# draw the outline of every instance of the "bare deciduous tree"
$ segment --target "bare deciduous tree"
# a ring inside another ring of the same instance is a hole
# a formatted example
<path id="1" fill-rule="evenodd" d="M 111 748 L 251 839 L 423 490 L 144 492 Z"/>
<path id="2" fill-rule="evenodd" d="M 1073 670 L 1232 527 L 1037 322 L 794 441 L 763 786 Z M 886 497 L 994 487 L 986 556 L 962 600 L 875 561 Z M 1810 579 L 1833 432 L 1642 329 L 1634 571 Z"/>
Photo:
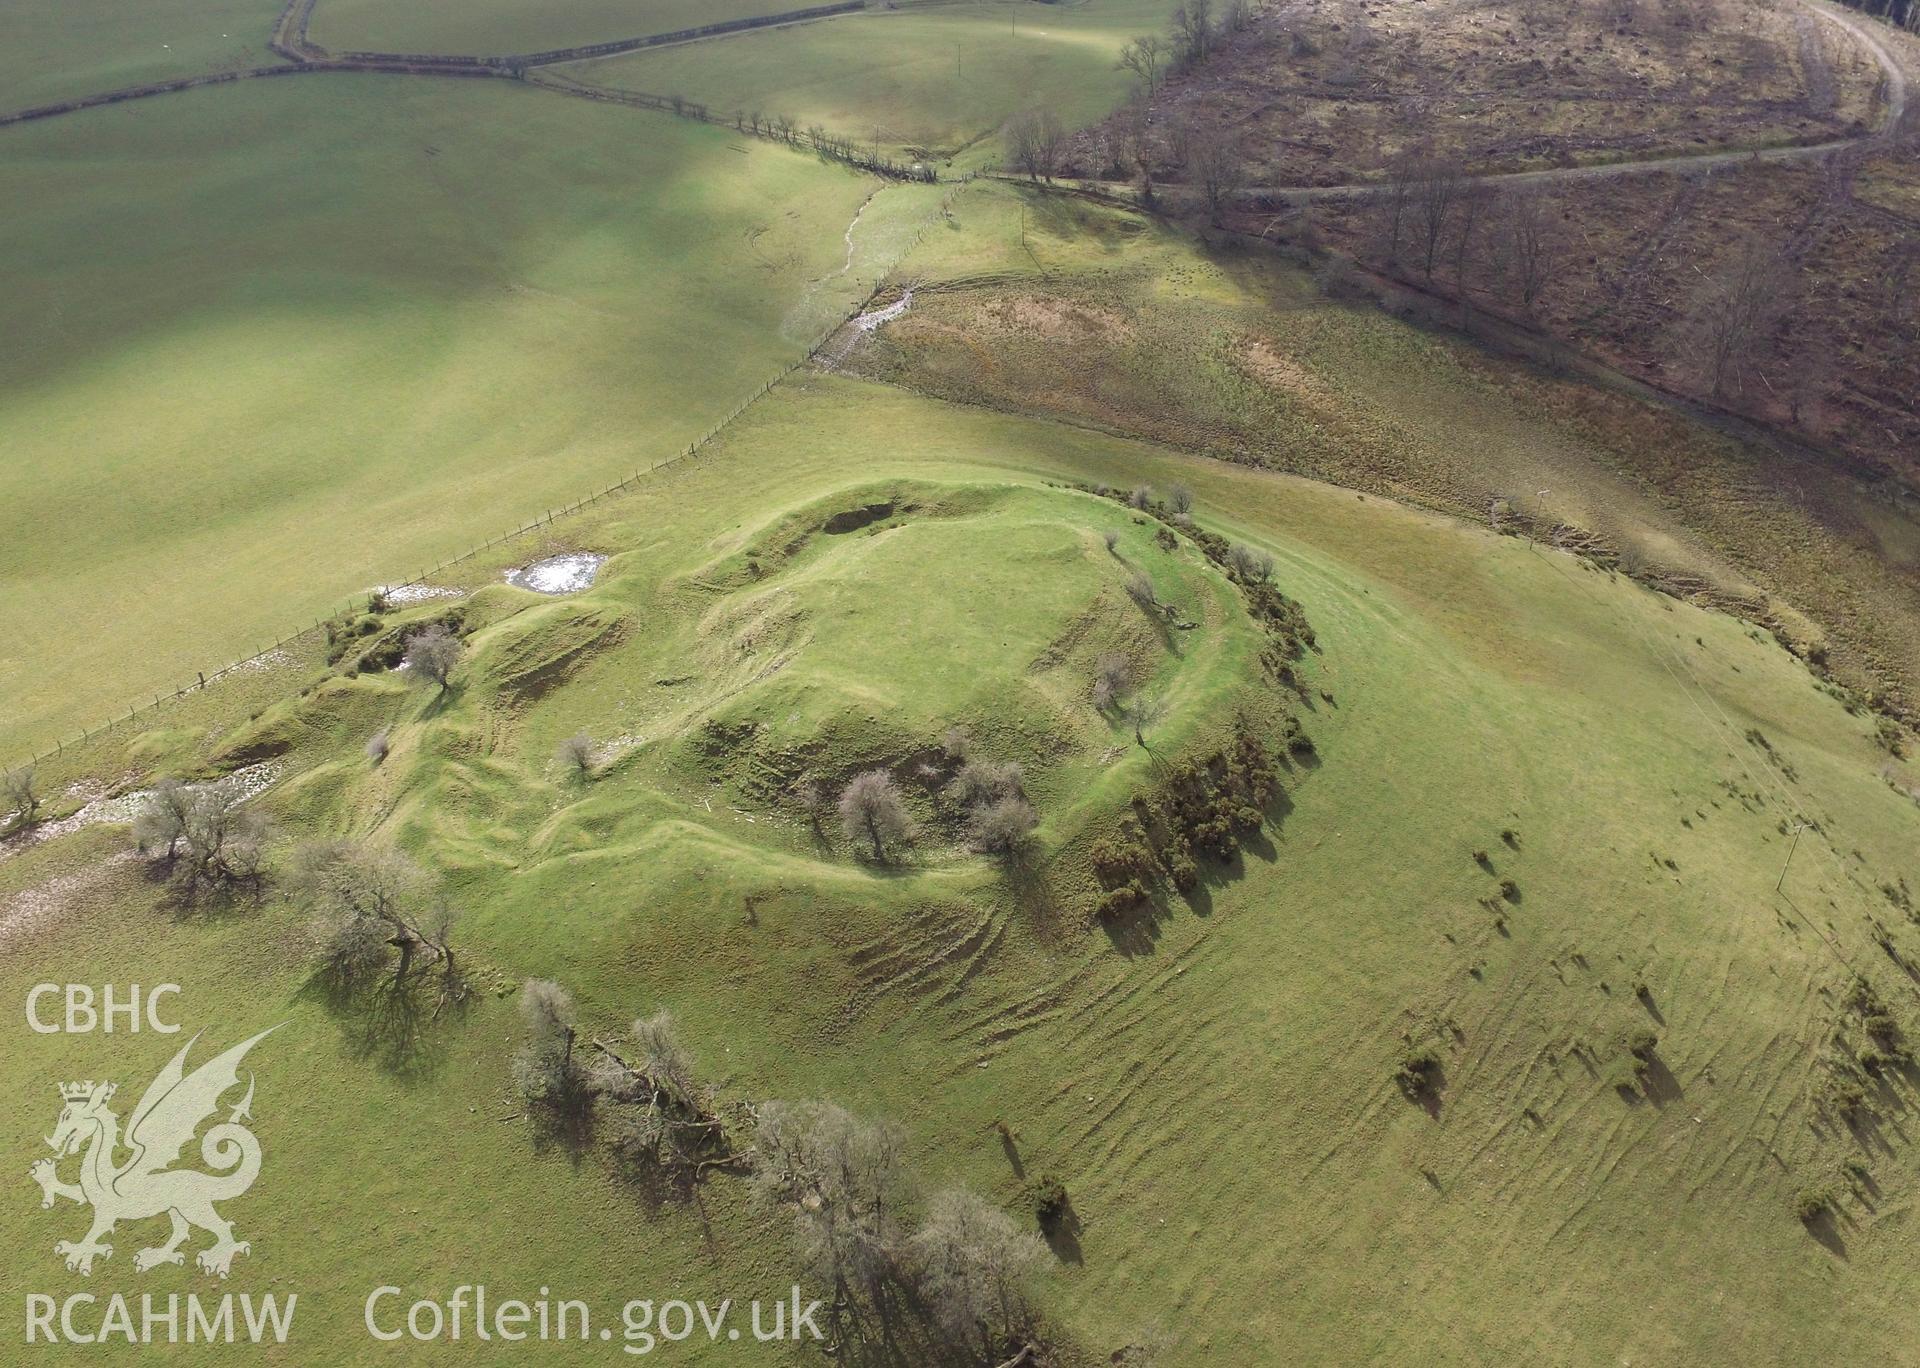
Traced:
<path id="1" fill-rule="evenodd" d="M 1033 1232 L 1018 1230 L 1006 1213 L 969 1190 L 957 1189 L 938 1193 L 930 1203 L 925 1222 L 912 1239 L 911 1246 L 923 1294 L 942 1327 L 957 1341 L 973 1344 L 989 1356 L 1030 1327 L 1031 1316 L 1024 1285 L 1046 1262 L 1046 1248 Z"/>
<path id="2" fill-rule="evenodd" d="M 448 688 L 451 676 L 459 664 L 463 649 L 459 640 L 444 624 L 434 623 L 409 639 L 402 667 L 412 679 L 435 684 L 443 694 Z"/>
<path id="3" fill-rule="evenodd" d="M 181 842 L 186 836 L 192 805 L 192 789 L 177 778 L 164 778 L 158 782 L 136 810 L 133 825 L 133 836 L 141 852 L 162 851 L 162 858 L 170 862 L 177 858 Z"/>
<path id="4" fill-rule="evenodd" d="M 1744 241 L 1718 270 L 1707 276 L 1693 302 L 1688 326 L 1691 348 L 1716 398 L 1742 388 L 1766 335 L 1779 319 L 1791 265 L 1777 249 L 1757 236 Z"/>
<path id="5" fill-rule="evenodd" d="M 392 965 L 391 986 L 402 989 L 410 984 L 416 964 L 441 966 L 441 1006 L 464 996 L 465 988 L 450 940 L 454 914 L 433 877 L 405 853 L 390 847 L 335 840 L 306 843 L 295 852 L 290 883 L 295 895 L 315 916 L 322 969 L 343 984 L 357 984 L 384 966 Z"/>
<path id="6" fill-rule="evenodd" d="M 1194 501 L 1192 491 L 1183 484 L 1174 484 L 1169 491 L 1168 499 L 1170 507 L 1177 513 L 1185 514 L 1191 512 Z"/>
<path id="7" fill-rule="evenodd" d="M 1217 228 L 1225 227 L 1225 215 L 1237 203 L 1246 187 L 1246 163 L 1236 140 L 1220 131 L 1211 127 L 1194 131 L 1189 139 L 1186 163 L 1189 178 L 1199 193 L 1208 213 L 1210 223 Z"/>
<path id="8" fill-rule="evenodd" d="M 1125 106 L 1118 117 L 1116 151 L 1126 170 L 1139 178 L 1141 186 L 1141 202 L 1149 206 L 1155 203 L 1154 173 L 1155 149 L 1150 107 L 1145 101 L 1136 99 Z"/>
<path id="9" fill-rule="evenodd" d="M 1212 17 L 1212 0 L 1179 0 L 1172 14 L 1171 31 L 1173 45 L 1177 60 L 1185 65 L 1203 62 L 1212 51 L 1214 32 Z"/>
<path id="10" fill-rule="evenodd" d="M 1150 99 L 1157 93 L 1168 56 L 1168 45 L 1164 39 L 1154 34 L 1138 35 L 1122 47 L 1118 63 L 1119 68 L 1133 72 L 1144 83 L 1146 97 Z"/>
<path id="11" fill-rule="evenodd" d="M 515 1085 L 527 1102 L 566 1115 L 578 1115 L 587 1109 L 593 1097 L 588 1073 L 577 1056 L 576 1008 L 571 994 L 557 981 L 531 978 L 523 986 L 518 1005 L 529 1035 L 527 1041 L 513 1057 L 512 1072 Z"/>
<path id="12" fill-rule="evenodd" d="M 364 752 L 377 767 L 388 757 L 391 747 L 390 730 L 382 727 L 372 735 L 365 744 Z"/>
<path id="13" fill-rule="evenodd" d="M 1551 202 L 1542 191 L 1526 189 L 1510 195 L 1497 219 L 1492 238 L 1492 256 L 1496 273 L 1507 279 L 1513 298 L 1531 315 L 1542 293 L 1560 267 L 1559 239 L 1552 223 Z"/>
<path id="14" fill-rule="evenodd" d="M 899 1134 L 890 1127 L 862 1121 L 834 1104 L 819 1102 L 775 1102 L 761 1106 L 756 1132 L 754 1186 L 761 1199 L 794 1209 L 801 1253 L 813 1276 L 832 1289 L 839 1304 L 854 1290 L 872 1295 L 894 1275 L 903 1244 L 896 1211 L 906 1188 Z"/>
<path id="15" fill-rule="evenodd" d="M 869 841 L 874 859 L 884 861 L 889 843 L 906 839 L 910 825 L 904 801 L 888 772 L 882 768 L 858 774 L 844 789 L 838 802 L 843 828 L 851 838 L 864 838 Z"/>
<path id="16" fill-rule="evenodd" d="M 1458 163 L 1449 158 L 1428 157 L 1421 160 L 1412 185 L 1414 214 L 1425 277 L 1431 279 L 1457 205 L 1468 186 Z"/>
<path id="17" fill-rule="evenodd" d="M 1123 711 L 1124 720 L 1132 730 L 1138 745 L 1146 749 L 1145 735 L 1165 717 L 1167 710 L 1165 700 L 1158 695 L 1141 692 L 1135 695 L 1126 702 Z"/>
<path id="18" fill-rule="evenodd" d="M 1006 143 L 1009 160 L 1032 180 L 1051 182 L 1059 167 L 1066 140 L 1066 132 L 1057 115 L 1051 109 L 1033 109 L 1016 114 L 1007 126 Z"/>

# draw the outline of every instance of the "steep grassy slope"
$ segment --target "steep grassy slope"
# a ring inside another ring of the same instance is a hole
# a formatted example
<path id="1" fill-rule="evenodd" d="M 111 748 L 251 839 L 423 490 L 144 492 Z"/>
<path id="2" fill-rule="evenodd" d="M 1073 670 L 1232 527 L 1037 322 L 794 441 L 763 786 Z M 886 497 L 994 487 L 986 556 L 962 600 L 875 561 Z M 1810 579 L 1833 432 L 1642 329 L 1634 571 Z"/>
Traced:
<path id="1" fill-rule="evenodd" d="M 993 135 L 1010 115 L 1044 101 L 1070 128 L 1095 121 L 1121 101 L 1134 78 L 1115 67 L 1120 48 L 1136 34 L 1162 31 L 1171 7 L 1156 0 L 1098 0 L 1080 5 L 965 3 L 891 12 L 879 9 L 853 18 L 737 37 L 687 48 L 630 54 L 570 65 L 566 74 L 592 85 L 664 95 L 681 94 L 719 110 L 745 110 L 792 117 L 802 128 L 816 124 L 887 152 L 980 163 L 1002 154 Z"/>
<path id="2" fill-rule="evenodd" d="M 912 191 L 886 191 L 853 223 L 876 183 L 783 150 L 667 119 L 499 83 L 425 82 L 341 74 L 242 84 L 11 129 L 0 143 L 0 185 L 17 211 L 0 230 L 0 248 L 13 268 L 13 324 L 0 344 L 0 440 L 7 448 L 0 504 L 30 512 L 0 548 L 0 685 L 8 694 L 0 745 L 10 755 L 247 652 L 370 583 L 395 580 L 682 448 L 809 345 L 857 300 L 931 204 Z"/>
<path id="3" fill-rule="evenodd" d="M 1855 970 L 1912 1026 L 1917 995 L 1873 937 L 1914 958 L 1920 936 L 1877 885 L 1913 884 L 1920 809 L 1881 780 L 1869 729 L 1752 630 L 1554 553 L 1345 490 L 839 379 L 807 378 L 776 389 L 703 457 L 550 532 L 547 547 L 612 553 L 596 588 L 560 601 L 484 586 L 465 606 L 471 661 L 444 702 L 378 674 L 336 679 L 249 722 L 182 719 L 142 745 L 171 766 L 293 742 L 269 805 L 290 835 L 342 831 L 400 840 L 448 874 L 478 979 L 503 994 L 525 974 L 568 981 L 596 1033 L 666 1005 L 727 1097 L 828 1095 L 906 1125 L 913 1167 L 929 1186 L 960 1179 L 1012 1204 L 1023 1171 L 1060 1174 L 1077 1216 L 1039 1293 L 1069 1363 L 1167 1334 L 1170 1362 L 1535 1357 L 1571 1362 L 1883 1356 L 1912 1335 L 1908 1080 L 1888 1070 L 1850 1130 L 1832 1115 L 1833 1029 L 1857 1039 L 1842 1002 Z M 13 996 L 62 955 L 101 977 L 179 977 L 187 1013 L 228 1035 L 290 1015 L 260 1071 L 262 1135 L 288 1168 L 264 1175 L 245 1209 L 258 1256 L 234 1285 L 315 1288 L 303 1362 L 364 1358 L 356 1316 L 363 1285 L 546 1284 L 579 1296 L 748 1294 L 790 1281 L 784 1226 L 715 1175 L 697 1205 L 650 1206 L 589 1155 L 540 1154 L 504 1079 L 513 1030 L 497 997 L 396 1051 L 380 1023 L 314 998 L 299 963 L 302 918 L 272 892 L 256 911 L 172 913 L 99 831 L 31 847 L 0 864 L 8 917 L 51 902 L 0 983 Z M 1122 644 L 1137 631 L 1101 530 L 1199 625 L 1170 644 L 1148 635 L 1176 704 L 1162 747 L 1169 762 L 1253 698 L 1268 697 L 1230 594 L 1189 548 L 1167 553 L 1115 503 L 1047 483 L 1190 484 L 1201 524 L 1270 549 L 1319 640 L 1300 670 L 1318 760 L 1295 770 L 1248 853 L 1122 936 L 1091 927 L 1047 859 L 1161 767 L 1052 679 L 1063 623 Z M 787 799 L 783 755 L 821 771 L 895 756 L 957 717 L 992 755 L 1026 760 L 1044 819 L 1039 879 L 1013 882 L 945 837 L 929 797 L 914 858 L 888 871 L 861 864 Z M 34 1037 L 0 1066 L 15 1096 L 57 1104 L 52 1079 L 152 1067 L 164 1051 Z M 0 1214 L 15 1283 L 76 1286 L 45 1250 L 68 1231 L 25 1201 Z M 1445 1076 L 1428 1109 L 1406 1101 L 1391 1079 L 1411 1044 L 1432 1041 Z M 549 766 L 554 740 L 583 728 L 611 747 L 600 776 L 580 784 Z M 1791 1205 L 1812 1184 L 1838 1193 L 1836 1223 L 1803 1227 Z M 23 1104 L 0 1146 L 29 1159 L 47 1120 Z M 359 743 L 385 725 L 394 751 L 376 770 Z M 891 512 L 830 532 L 832 515 L 891 502 Z M 1627 1053 L 1638 1027 L 1659 1035 L 1645 1071 Z M 1796 819 L 1809 819 L 1780 895 L 1774 893 Z"/>

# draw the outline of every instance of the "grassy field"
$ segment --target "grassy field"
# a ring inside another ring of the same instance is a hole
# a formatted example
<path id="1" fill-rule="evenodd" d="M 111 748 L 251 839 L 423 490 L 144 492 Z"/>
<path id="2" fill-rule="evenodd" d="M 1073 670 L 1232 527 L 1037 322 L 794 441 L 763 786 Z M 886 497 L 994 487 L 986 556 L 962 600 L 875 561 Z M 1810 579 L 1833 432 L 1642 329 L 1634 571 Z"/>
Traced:
<path id="1" fill-rule="evenodd" d="M 792 117 L 802 128 L 814 124 L 887 150 L 962 161 L 999 154 L 998 146 L 982 146 L 1009 116 L 1036 103 L 1046 103 L 1070 128 L 1095 121 L 1121 101 L 1134 78 L 1115 68 L 1118 51 L 1135 34 L 1163 30 L 1170 7 L 1159 0 L 1090 0 L 1074 7 L 976 2 L 865 15 L 666 51 L 631 54 L 571 65 L 566 72 L 589 84 L 668 95 L 679 93 L 718 110 L 745 109 Z"/>
<path id="2" fill-rule="evenodd" d="M 1910 1150 L 1893 1129 L 1907 1085 L 1890 1074 L 1877 1122 L 1851 1135 L 1823 1110 L 1842 993 L 1856 968 L 1911 1022 L 1914 996 L 1872 941 L 1877 919 L 1904 954 L 1920 943 L 1876 886 L 1914 879 L 1920 809 L 1882 783 L 1869 733 L 1770 640 L 1563 556 L 1349 491 L 834 378 L 783 385 L 701 459 L 550 531 L 546 546 L 613 553 L 594 590 L 558 601 L 510 590 L 474 566 L 469 663 L 442 704 L 381 674 L 335 679 L 246 723 L 166 726 L 120 756 L 187 765 L 291 743 L 270 807 L 289 836 L 345 831 L 401 841 L 444 872 L 462 909 L 467 960 L 490 995 L 398 1048 L 376 1022 L 317 1000 L 299 968 L 304 918 L 278 896 L 225 916 L 170 910 L 99 830 L 0 861 L 11 894 L 72 878 L 0 984 L 11 995 L 67 955 L 101 978 L 182 981 L 184 1014 L 225 1038 L 287 1016 L 293 1023 L 259 1057 L 261 1131 L 271 1167 L 240 1211 L 257 1253 L 235 1288 L 314 1289 L 298 1361 L 359 1361 L 361 1286 L 548 1285 L 602 1303 L 633 1294 L 746 1295 L 791 1281 L 784 1226 L 715 1176 L 696 1205 L 649 1206 L 590 1153 L 539 1152 L 504 1078 L 514 1032 L 502 997 L 525 974 L 567 981 L 595 1033 L 665 1005 L 727 1097 L 830 1096 L 905 1125 L 912 1168 L 928 1187 L 962 1180 L 1012 1205 L 1023 1168 L 1064 1178 L 1079 1222 L 1038 1291 L 1071 1363 L 1167 1334 L 1167 1362 L 1269 1359 L 1532 1357 L 1579 1363 L 1879 1355 L 1911 1334 Z M 995 755 L 1026 760 L 1043 819 L 1041 867 L 1154 766 L 1030 664 L 1080 621 L 1098 644 L 1131 634 L 1101 528 L 1203 626 L 1162 668 L 1178 703 L 1160 748 L 1170 760 L 1254 686 L 1234 613 L 1190 550 L 1164 556 L 1116 505 L 1047 482 L 1192 485 L 1200 522 L 1271 550 L 1320 639 L 1306 669 L 1318 766 L 1296 771 L 1253 852 L 1166 907 L 1148 942 L 1117 942 L 1079 919 L 1072 884 L 1015 885 L 940 838 L 937 820 L 906 864 L 877 873 L 819 838 L 764 774 L 794 753 L 826 771 L 929 745 L 957 718 Z M 50 1080 L 152 1068 L 167 1050 L 35 1037 L 6 1057 L 5 1082 L 21 1098 L 0 1145 L 29 1157 L 57 1101 Z M 77 1287 L 45 1250 L 66 1226 L 24 1201 L 0 1215 L 20 1286 Z M 1440 1041 L 1447 1079 L 1431 1116 L 1390 1082 L 1407 1039 Z M 570 782 L 548 761 L 555 739 L 581 729 L 611 747 L 597 779 Z M 1811 1234 L 1790 1212 L 1795 1192 L 1818 1183 L 1840 1192 L 1837 1224 Z M 1623 1042 L 1643 1024 L 1659 1032 L 1658 1069 L 1638 1080 Z M 825 530 L 831 512 L 894 501 L 894 512 L 844 534 Z M 1775 897 L 1793 818 L 1817 821 Z M 386 725 L 394 751 L 376 770 L 359 743 Z"/>
<path id="3" fill-rule="evenodd" d="M 0 113 L 146 82 L 207 72 L 269 65 L 274 59 L 266 44 L 280 5 L 274 0 L 159 0 L 134 6 L 106 0 L 75 0 L 52 7 L 18 2 L 0 6 Z"/>
<path id="4" fill-rule="evenodd" d="M 801 0 L 564 0 L 555 4 L 529 5 L 517 0 L 483 0 L 479 3 L 452 3 L 448 0 L 319 0 L 308 28 L 312 40 L 329 49 L 439 54 L 488 55 L 534 52 L 685 30 L 720 22 L 809 7 Z"/>
<path id="5" fill-rule="evenodd" d="M 197 92 L 9 130 L 0 144 L 0 184 L 19 211 L 0 230 L 15 324 L 0 343 L 1 438 L 12 455 L 0 477 L 0 504 L 35 510 L 0 547 L 0 675 L 9 695 L 0 746 L 13 753 L 255 649 L 367 585 L 394 581 L 683 448 L 853 306 L 934 203 L 932 190 L 886 190 L 852 221 L 879 184 L 781 149 L 665 118 L 516 87 L 327 74 Z"/>

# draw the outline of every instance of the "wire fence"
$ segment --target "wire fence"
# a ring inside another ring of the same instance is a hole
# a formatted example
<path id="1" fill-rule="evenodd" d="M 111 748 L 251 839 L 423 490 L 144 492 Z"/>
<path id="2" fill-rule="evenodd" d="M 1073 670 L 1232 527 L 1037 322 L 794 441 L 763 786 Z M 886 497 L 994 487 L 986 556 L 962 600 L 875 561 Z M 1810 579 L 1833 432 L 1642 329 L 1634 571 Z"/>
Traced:
<path id="1" fill-rule="evenodd" d="M 877 275 L 873 288 L 800 356 L 787 363 L 686 448 L 572 502 L 552 508 L 517 527 L 449 557 L 409 579 L 381 586 L 388 591 L 427 586 L 429 581 L 516 538 L 524 537 L 632 487 L 650 476 L 695 458 L 751 407 L 798 370 L 812 362 L 831 339 L 869 308 L 902 260 L 917 248 L 934 223 L 947 215 L 962 185 L 953 185 L 942 197 L 939 208 L 927 217 Z M 342 610 L 338 608 L 213 671 L 198 671 L 194 680 L 170 691 L 162 690 L 133 702 L 125 712 L 66 736 L 3 768 L 8 772 L 30 768 L 63 754 L 67 746 L 79 746 L 236 673 L 271 664 L 268 657 L 323 629 L 327 619 Z M 341 601 L 347 612 L 367 596 L 360 592 Z"/>

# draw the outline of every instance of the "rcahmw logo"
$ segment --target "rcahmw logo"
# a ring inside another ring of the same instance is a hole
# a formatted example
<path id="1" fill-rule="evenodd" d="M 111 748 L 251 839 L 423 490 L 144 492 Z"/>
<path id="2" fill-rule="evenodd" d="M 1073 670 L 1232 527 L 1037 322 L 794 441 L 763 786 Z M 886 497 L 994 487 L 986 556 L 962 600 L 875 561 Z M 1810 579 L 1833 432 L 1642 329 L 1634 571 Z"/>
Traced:
<path id="1" fill-rule="evenodd" d="M 63 1106 L 47 1145 L 55 1154 L 38 1159 L 28 1171 L 47 1209 L 61 1198 L 92 1210 L 91 1224 L 81 1240 L 59 1240 L 52 1248 L 70 1270 L 90 1277 L 96 1263 L 114 1254 L 106 1239 L 120 1224 L 169 1217 L 169 1237 L 134 1254 L 132 1268 L 144 1274 L 162 1265 L 184 1265 L 183 1246 L 197 1230 L 212 1238 L 195 1256 L 196 1268 L 224 1279 L 237 1256 L 251 1251 L 215 1206 L 246 1194 L 261 1171 L 261 1144 L 248 1127 L 256 1084 L 249 1073 L 244 1094 L 201 1138 L 200 1160 L 207 1168 L 176 1167 L 184 1148 L 220 1109 L 222 1097 L 240 1085 L 240 1063 L 274 1026 L 187 1072 L 186 1062 L 197 1035 L 151 1081 L 123 1125 L 110 1104 L 117 1090 L 113 1081 L 60 1084 Z M 78 1294 L 61 1299 L 38 1293 L 27 1295 L 26 1339 L 68 1343 L 231 1340 L 236 1336 L 285 1340 L 298 1296 L 289 1294 L 283 1308 L 271 1297 L 238 1297 L 242 1313 L 236 1318 L 231 1293 L 205 1304 L 194 1294 L 141 1295 L 137 1315 L 125 1296 Z M 77 1182 L 62 1181 L 58 1165 L 79 1154 Z"/>

